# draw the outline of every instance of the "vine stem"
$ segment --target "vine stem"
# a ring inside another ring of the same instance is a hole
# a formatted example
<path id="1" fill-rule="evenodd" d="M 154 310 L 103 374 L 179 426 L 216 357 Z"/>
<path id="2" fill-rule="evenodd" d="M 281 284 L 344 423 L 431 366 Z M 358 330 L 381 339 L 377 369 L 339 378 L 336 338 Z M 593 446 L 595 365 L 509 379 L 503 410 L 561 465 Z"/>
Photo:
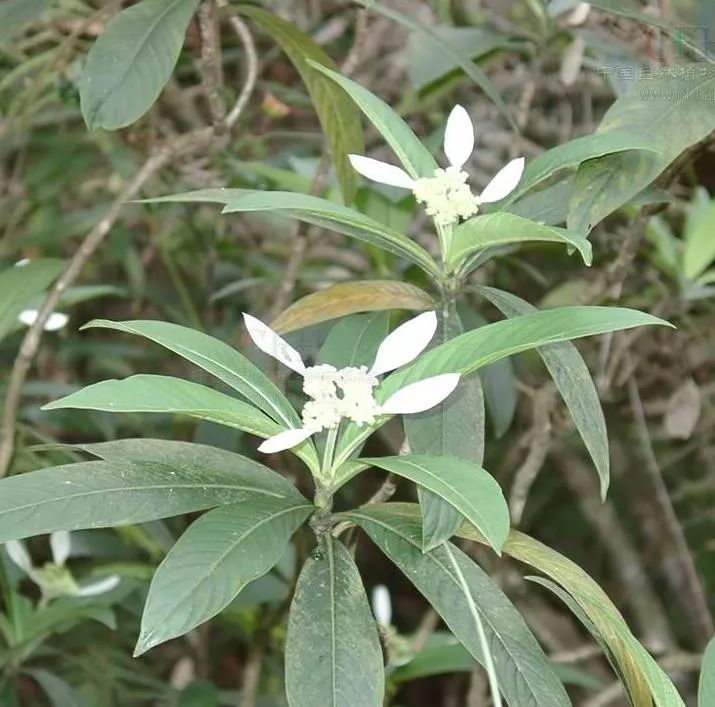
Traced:
<path id="1" fill-rule="evenodd" d="M 444 543 L 444 547 L 446 551 L 454 571 L 459 584 L 467 600 L 470 612 L 476 627 L 484 659 L 484 666 L 487 673 L 494 707 L 502 707 L 501 697 L 494 664 L 482 621 L 462 571 L 454 556 L 452 548 L 448 543 Z"/>

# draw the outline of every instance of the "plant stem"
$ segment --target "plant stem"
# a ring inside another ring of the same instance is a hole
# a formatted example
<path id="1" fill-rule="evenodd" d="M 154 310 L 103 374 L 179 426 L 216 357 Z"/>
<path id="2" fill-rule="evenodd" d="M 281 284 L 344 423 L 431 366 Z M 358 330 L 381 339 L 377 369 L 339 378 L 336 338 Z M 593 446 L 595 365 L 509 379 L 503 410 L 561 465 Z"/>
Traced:
<path id="1" fill-rule="evenodd" d="M 338 432 L 338 427 L 336 427 L 328 430 L 321 469 L 321 475 L 326 479 L 331 479 L 333 474 L 333 467 L 334 455 Z"/>

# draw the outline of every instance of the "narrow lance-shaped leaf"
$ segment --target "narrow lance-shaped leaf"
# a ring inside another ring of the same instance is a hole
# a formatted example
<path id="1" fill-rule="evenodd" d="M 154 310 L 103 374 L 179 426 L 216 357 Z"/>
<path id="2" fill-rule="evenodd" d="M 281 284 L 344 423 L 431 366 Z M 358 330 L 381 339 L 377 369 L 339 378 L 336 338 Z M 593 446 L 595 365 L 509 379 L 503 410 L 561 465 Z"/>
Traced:
<path id="1" fill-rule="evenodd" d="M 99 128 L 113 130 L 126 126 L 137 120 L 152 106 L 170 77 L 179 56 L 188 24 L 201 0 L 144 0 L 117 13 L 89 51 L 80 84 L 80 105 L 85 122 L 90 131 Z"/>
<path id="2" fill-rule="evenodd" d="M 476 563 L 449 542 L 429 552 L 423 553 L 421 547 L 421 531 L 417 507 L 413 504 L 376 504 L 345 513 L 346 517 L 359 525 L 388 558 L 392 560 L 434 607 L 454 634 L 480 663 L 484 664 L 485 658 L 472 611 L 476 609 L 484 629 L 500 687 L 509 704 L 520 707 L 569 707 L 571 703 L 561 683 L 539 645 L 522 618 L 503 593 Z M 402 514 L 398 510 L 404 505 L 409 505 L 415 515 Z"/>
<path id="3" fill-rule="evenodd" d="M 334 62 L 309 36 L 295 26 L 273 13 L 252 5 L 238 5 L 237 10 L 257 22 L 281 47 L 295 67 L 308 90 L 324 133 L 327 139 L 336 173 L 346 202 L 352 201 L 356 188 L 356 176 L 347 159 L 348 153 L 361 153 L 363 148 L 363 137 L 359 118 L 350 100 L 341 89 L 315 69 L 316 65 L 335 68 Z"/>
<path id="4" fill-rule="evenodd" d="M 582 306 L 570 306 L 518 316 L 508 320 L 496 322 L 461 335 L 422 354 L 415 362 L 391 375 L 379 389 L 380 398 L 388 395 L 410 382 L 442 373 L 455 372 L 466 374 L 503 357 L 543 345 L 586 336 L 633 328 L 637 326 L 652 325 L 673 326 L 658 317 L 632 309 L 616 307 Z"/>
<path id="5" fill-rule="evenodd" d="M 673 684 L 657 663 L 633 635 L 619 612 L 602 589 L 577 565 L 565 557 L 525 534 L 512 530 L 504 546 L 504 553 L 539 570 L 563 587 L 573 598 L 599 633 L 609 649 L 632 695 L 638 695 L 637 704 L 646 704 L 649 691 L 658 707 L 685 707 Z M 483 543 L 485 539 L 470 525 L 465 522 L 458 534 L 462 537 Z M 408 508 L 406 503 L 404 513 L 417 517 L 418 511 L 417 507 Z"/>
<path id="6" fill-rule="evenodd" d="M 430 177 L 438 166 L 433 156 L 401 117 L 387 104 L 364 87 L 348 78 L 313 62 L 312 66 L 340 85 L 348 94 L 390 146 L 403 167 L 412 178 Z"/>
<path id="7" fill-rule="evenodd" d="M 333 319 L 362 312 L 404 309 L 420 311 L 434 309 L 434 301 L 425 291 L 408 283 L 390 280 L 367 280 L 335 284 L 303 297 L 292 304 L 270 324 L 276 332 L 285 333 Z"/>
<path id="8" fill-rule="evenodd" d="M 577 249 L 581 255 L 585 264 L 590 265 L 592 261 L 592 247 L 588 240 L 579 234 L 562 228 L 540 224 L 507 211 L 473 217 L 454 228 L 448 256 L 448 263 L 451 267 L 458 268 L 473 254 L 487 248 L 519 243 L 540 242 L 560 243 Z"/>
<path id="9" fill-rule="evenodd" d="M 287 427 L 297 426 L 300 421 L 298 415 L 289 402 L 266 375 L 233 347 L 200 331 L 168 322 L 145 320 L 114 322 L 107 320 L 93 320 L 82 328 L 107 328 L 142 336 L 174 352 L 215 376 L 224 383 L 238 392 L 276 421 Z"/>
<path id="10" fill-rule="evenodd" d="M 492 548 L 499 554 L 509 531 L 509 511 L 500 487 L 494 478 L 478 465 L 470 461 L 454 457 L 411 454 L 392 457 L 362 458 L 358 461 L 364 462 L 406 478 L 427 489 L 445 501 L 457 511 L 459 516 L 467 519 L 484 534 Z"/>
<path id="11" fill-rule="evenodd" d="M 359 0 L 365 5 L 400 24 L 416 34 L 424 41 L 429 44 L 433 51 L 442 54 L 461 68 L 467 76 L 475 82 L 494 103 L 516 129 L 515 123 L 503 100 L 494 86 L 484 72 L 472 61 L 471 57 L 465 56 L 454 50 L 452 46 L 430 27 L 415 21 L 408 14 L 404 14 L 380 2 L 374 2 L 370 0 Z"/>
<path id="12" fill-rule="evenodd" d="M 62 530 L 76 530 L 144 522 L 242 501 L 250 494 L 261 494 L 275 498 L 303 498 L 290 482 L 261 464 L 239 455 L 204 445 L 156 440 L 142 440 L 148 458 L 140 460 L 112 457 L 104 461 L 90 461 L 44 469 L 0 480 L 0 542 Z"/>
<path id="13" fill-rule="evenodd" d="M 522 178 L 517 188 L 507 199 L 507 203 L 511 203 L 528 191 L 561 170 L 577 166 L 584 161 L 605 155 L 631 150 L 658 151 L 654 146 L 652 140 L 636 133 L 614 131 L 609 133 L 595 133 L 571 140 L 563 144 L 549 149 L 528 161 Z"/>
<path id="14" fill-rule="evenodd" d="M 538 352 L 571 413 L 575 425 L 595 465 L 599 475 L 602 499 L 608 490 L 610 474 L 609 446 L 605 420 L 596 388 L 589 371 L 581 355 L 573 344 L 565 342 L 537 348 Z M 494 288 L 476 287 L 475 290 L 491 302 L 506 316 L 510 318 L 538 311 L 535 307 L 514 295 Z"/>
<path id="15" fill-rule="evenodd" d="M 142 628 L 134 655 L 140 655 L 155 645 L 184 634 L 213 617 L 226 607 L 248 583 L 268 572 L 279 560 L 292 534 L 314 509 L 313 505 L 296 499 L 268 497 L 264 495 L 248 495 L 243 502 L 223 506 L 207 512 L 187 529 L 157 569 L 150 587 L 142 619 Z"/>
<path id="16" fill-rule="evenodd" d="M 408 384 L 432 376 L 449 372 L 466 374 L 508 356 L 541 346 L 581 337 L 647 325 L 672 326 L 663 320 L 648 314 L 627 308 L 588 306 L 573 306 L 522 315 L 512 319 L 493 323 L 465 333 L 424 353 L 413 363 L 389 376 L 376 391 L 378 402 L 382 402 L 396 391 Z M 336 455 L 336 468 L 346 461 L 375 428 L 367 425 L 362 428 L 349 426 L 340 441 Z M 339 473 L 338 482 L 343 484 L 345 477 Z"/>
<path id="17" fill-rule="evenodd" d="M 136 412 L 182 414 L 243 430 L 265 439 L 278 433 L 283 429 L 280 425 L 256 408 L 242 401 L 204 386 L 188 381 L 167 376 L 140 374 L 121 380 L 107 380 L 86 387 L 79 391 L 44 406 L 43 410 L 51 410 L 71 408 L 117 412 Z M 313 443 L 307 442 L 294 450 L 314 472 L 320 466 Z"/>
<path id="18" fill-rule="evenodd" d="M 366 362 L 374 361 L 379 346 L 386 337 L 389 331 L 389 314 L 384 312 L 350 316 L 342 319 L 333 326 L 327 336 L 318 354 L 317 363 L 328 363 L 338 368 L 366 365 Z"/>
<path id="19" fill-rule="evenodd" d="M 582 163 L 576 173 L 567 224 L 570 228 L 581 233 L 587 233 L 606 216 L 622 206 L 647 187 L 681 154 L 710 135 L 715 124 L 715 102 L 703 99 L 715 89 L 715 66 L 703 62 L 694 72 L 678 76 L 644 77 L 633 85 L 629 91 L 618 98 L 608 110 L 597 130 L 598 134 L 627 131 L 636 133 L 651 141 L 656 152 L 637 150 L 608 155 Z"/>
<path id="20" fill-rule="evenodd" d="M 428 252 L 408 237 L 350 208 L 314 196 L 290 192 L 222 188 L 200 190 L 145 200 L 149 202 L 204 202 L 225 204 L 223 213 L 256 212 L 270 212 L 281 214 L 313 224 L 377 246 L 415 263 L 435 277 L 439 277 L 440 271 Z"/>
<path id="21" fill-rule="evenodd" d="M 376 627 L 364 590 L 357 567 L 343 544 L 327 535 L 307 560 L 299 577 L 289 615 L 286 649 L 286 692 L 290 707 L 315 707 L 319 705 L 334 707 L 382 707 L 384 698 L 384 676 L 383 659 Z"/>
<path id="22" fill-rule="evenodd" d="M 448 398 L 435 408 L 419 414 L 405 416 L 403 420 L 404 428 L 412 453 L 457 457 L 471 461 L 479 467 L 483 463 L 485 423 L 484 398 L 481 383 L 477 373 L 461 379 L 458 387 Z M 462 515 L 452 506 L 424 487 L 418 487 L 418 493 L 422 512 L 423 550 L 432 549 L 451 537 L 462 522 Z M 447 341 L 463 332 L 461 320 L 454 305 L 443 309 L 439 314 L 438 343 Z"/>

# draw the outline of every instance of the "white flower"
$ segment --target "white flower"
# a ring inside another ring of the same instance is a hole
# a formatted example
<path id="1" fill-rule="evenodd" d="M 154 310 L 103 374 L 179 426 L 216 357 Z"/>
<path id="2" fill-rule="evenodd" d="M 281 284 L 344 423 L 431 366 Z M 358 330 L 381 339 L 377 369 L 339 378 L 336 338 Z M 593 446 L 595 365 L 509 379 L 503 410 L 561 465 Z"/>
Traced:
<path id="1" fill-rule="evenodd" d="M 459 374 L 453 373 L 434 376 L 406 386 L 392 395 L 380 406 L 375 399 L 374 390 L 378 383 L 378 376 L 403 366 L 415 359 L 427 346 L 433 337 L 437 327 L 437 319 L 434 312 L 427 312 L 417 316 L 398 327 L 381 342 L 371 369 L 364 366 L 339 369 L 326 364 L 306 368 L 299 353 L 264 323 L 249 314 L 243 314 L 247 331 L 258 348 L 303 376 L 303 390 L 309 398 L 302 410 L 303 428 L 286 430 L 264 441 L 257 449 L 266 453 L 278 452 L 295 446 L 321 430 L 336 429 L 342 419 L 347 419 L 358 425 L 373 423 L 378 416 L 415 413 L 427 410 L 442 402 L 458 386 Z"/>
<path id="2" fill-rule="evenodd" d="M 62 313 L 55 312 L 50 315 L 43 328 L 46 331 L 55 331 L 64 327 L 68 321 L 68 316 Z M 38 313 L 38 309 L 26 309 L 18 315 L 19 321 L 27 326 L 32 326 L 37 319 Z M 31 263 L 27 257 L 15 262 L 14 267 L 23 267 Z"/>
<path id="3" fill-rule="evenodd" d="M 50 535 L 50 544 L 53 562 L 40 567 L 33 566 L 32 561 L 23 543 L 19 541 L 8 541 L 5 545 L 5 549 L 10 559 L 41 589 L 43 600 L 64 596 L 87 597 L 105 593 L 116 587 L 121 579 L 116 575 L 112 575 L 93 583 L 82 586 L 77 585 L 72 575 L 65 565 L 71 550 L 71 542 L 70 533 L 65 531 L 59 531 Z"/>
<path id="4" fill-rule="evenodd" d="M 64 327 L 67 323 L 69 319 L 68 315 L 57 312 L 53 312 L 46 321 L 43 328 L 46 331 L 55 331 Z M 28 309 L 21 312 L 18 316 L 19 321 L 29 327 L 33 325 L 37 319 L 38 315 L 38 309 Z"/>
<path id="5" fill-rule="evenodd" d="M 391 625 L 392 617 L 392 610 L 391 599 L 389 591 L 385 585 L 378 585 L 373 588 L 372 595 L 372 610 L 377 622 L 386 628 Z"/>
<path id="6" fill-rule="evenodd" d="M 448 116 L 444 140 L 444 149 L 449 165 L 444 169 L 437 168 L 432 177 L 413 179 L 401 168 L 365 156 L 350 154 L 349 158 L 354 169 L 367 178 L 380 183 L 410 189 L 419 203 L 424 203 L 428 214 L 433 217 L 438 225 L 445 226 L 476 214 L 481 204 L 500 201 L 513 191 L 520 181 L 524 168 L 524 158 L 518 158 L 511 161 L 496 174 L 479 196 L 475 196 L 467 183 L 469 177 L 463 168 L 473 151 L 475 142 L 474 127 L 466 110 L 460 105 L 456 105 Z"/>

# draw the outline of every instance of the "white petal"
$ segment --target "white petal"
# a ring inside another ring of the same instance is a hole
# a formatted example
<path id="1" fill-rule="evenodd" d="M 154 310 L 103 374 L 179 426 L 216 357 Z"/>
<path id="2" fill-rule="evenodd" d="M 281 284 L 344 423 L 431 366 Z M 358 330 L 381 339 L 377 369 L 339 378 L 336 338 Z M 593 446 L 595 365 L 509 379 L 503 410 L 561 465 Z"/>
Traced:
<path id="1" fill-rule="evenodd" d="M 395 369 L 415 359 L 427 346 L 433 337 L 437 327 L 437 318 L 434 310 L 419 315 L 401 325 L 386 337 L 379 346 L 375 360 L 370 373 L 375 376 Z"/>
<path id="2" fill-rule="evenodd" d="M 62 328 L 67 324 L 69 317 L 62 313 L 55 312 L 51 314 L 43 327 L 45 331 L 55 331 Z M 35 309 L 28 309 L 23 311 L 22 311 L 18 317 L 19 321 L 28 326 L 32 326 L 37 319 L 39 311 Z"/>
<path id="3" fill-rule="evenodd" d="M 15 263 L 14 266 L 17 267 L 22 267 L 30 263 L 30 259 L 28 258 L 23 258 Z"/>
<path id="4" fill-rule="evenodd" d="M 461 169 L 473 152 L 475 140 L 474 126 L 466 110 L 460 105 L 456 105 L 452 110 L 447 121 L 444 138 L 444 151 L 450 165 Z"/>
<path id="5" fill-rule="evenodd" d="M 381 407 L 381 414 L 406 414 L 423 412 L 436 406 L 448 397 L 458 385 L 460 374 L 450 373 L 432 377 L 410 384 L 399 390 L 389 398 Z"/>
<path id="6" fill-rule="evenodd" d="M 62 328 L 66 325 L 69 320 L 69 316 L 63 313 L 55 312 L 50 315 L 44 326 L 44 331 L 54 331 L 58 330 Z"/>
<path id="7" fill-rule="evenodd" d="M 577 26 L 583 24 L 589 15 L 592 6 L 587 2 L 580 2 L 566 19 L 566 24 L 570 26 Z"/>
<path id="8" fill-rule="evenodd" d="M 247 330 L 255 345 L 261 350 L 279 361 L 289 368 L 301 374 L 305 372 L 305 366 L 299 353 L 262 321 L 250 315 L 244 313 L 243 315 Z"/>
<path id="9" fill-rule="evenodd" d="M 349 154 L 348 157 L 354 169 L 363 176 L 369 179 L 380 183 L 403 188 L 412 189 L 414 181 L 404 170 L 399 167 L 371 158 L 365 156 L 353 154 Z"/>
<path id="10" fill-rule="evenodd" d="M 258 451 L 265 453 L 274 453 L 289 449 L 296 446 L 311 436 L 312 432 L 302 428 L 300 429 L 289 429 L 275 435 L 267 439 L 258 447 Z"/>
<path id="11" fill-rule="evenodd" d="M 483 203 L 490 203 L 499 201 L 509 195 L 517 186 L 522 176 L 524 170 L 525 162 L 523 157 L 511 161 L 497 173 L 493 179 L 488 184 L 479 197 L 479 201 Z"/>
<path id="12" fill-rule="evenodd" d="M 378 585 L 373 588 L 372 595 L 372 608 L 376 621 L 386 627 L 391 625 L 392 615 L 392 610 L 391 599 L 389 591 L 385 585 Z"/>
<path id="13" fill-rule="evenodd" d="M 94 596 L 109 592 L 117 586 L 120 582 L 120 577 L 115 574 L 93 583 L 80 587 L 75 596 L 85 597 Z"/>
<path id="14" fill-rule="evenodd" d="M 64 565 L 70 553 L 71 545 L 70 533 L 66 531 L 58 531 L 50 535 L 50 544 L 54 563 L 57 565 Z"/>
<path id="15" fill-rule="evenodd" d="M 5 550 L 12 561 L 21 569 L 29 575 L 33 570 L 32 560 L 27 552 L 23 543 L 18 541 L 8 541 L 5 545 Z"/>

